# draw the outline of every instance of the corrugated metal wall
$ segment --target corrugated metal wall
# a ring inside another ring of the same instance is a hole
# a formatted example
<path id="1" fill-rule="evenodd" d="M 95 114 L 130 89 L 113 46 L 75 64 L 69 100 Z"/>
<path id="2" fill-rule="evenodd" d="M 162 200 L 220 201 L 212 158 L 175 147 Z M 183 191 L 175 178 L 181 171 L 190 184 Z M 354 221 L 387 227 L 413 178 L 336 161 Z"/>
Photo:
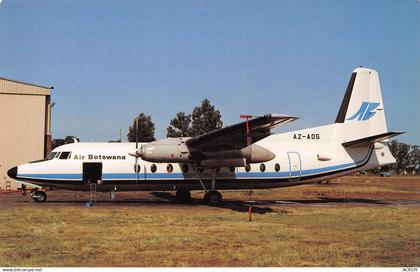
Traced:
<path id="1" fill-rule="evenodd" d="M 8 169 L 17 165 L 27 162 L 44 158 L 45 142 L 47 129 L 49 130 L 48 118 L 49 112 L 47 114 L 45 109 L 50 109 L 46 103 L 49 102 L 50 89 L 3 79 L 0 78 L 0 188 L 4 190 L 6 187 L 6 181 L 11 179 L 7 175 Z M 17 186 L 16 182 L 11 182 L 11 189 L 15 189 Z"/>

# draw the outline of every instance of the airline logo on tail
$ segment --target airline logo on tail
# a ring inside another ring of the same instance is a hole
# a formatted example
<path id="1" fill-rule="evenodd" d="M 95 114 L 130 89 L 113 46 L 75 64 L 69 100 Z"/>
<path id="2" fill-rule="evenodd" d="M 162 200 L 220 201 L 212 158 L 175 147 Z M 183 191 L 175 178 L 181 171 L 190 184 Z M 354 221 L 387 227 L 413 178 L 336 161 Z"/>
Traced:
<path id="1" fill-rule="evenodd" d="M 374 102 L 369 102 L 363 101 L 358 111 L 352 116 L 345 120 L 352 120 L 357 118 L 358 121 L 364 121 L 369 119 L 373 117 L 376 113 L 374 110 L 378 107 L 380 103 Z"/>

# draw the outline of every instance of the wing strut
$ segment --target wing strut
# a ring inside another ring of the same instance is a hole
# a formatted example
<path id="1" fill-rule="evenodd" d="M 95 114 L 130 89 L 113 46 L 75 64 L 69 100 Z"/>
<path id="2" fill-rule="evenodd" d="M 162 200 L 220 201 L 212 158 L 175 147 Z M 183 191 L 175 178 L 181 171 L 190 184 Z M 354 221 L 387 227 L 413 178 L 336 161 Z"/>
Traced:
<path id="1" fill-rule="evenodd" d="M 208 191 L 203 182 L 200 175 L 198 170 L 197 168 L 193 166 L 192 168 L 194 173 L 195 174 L 203 189 L 206 194 L 207 192 Z"/>
<path id="2" fill-rule="evenodd" d="M 197 167 L 193 166 L 193 171 L 202 187 L 205 193 L 204 196 L 204 200 L 209 203 L 213 205 L 219 204 L 222 200 L 222 195 L 217 191 L 216 190 L 216 169 L 218 168 L 214 167 L 212 169 L 212 175 L 211 186 L 210 190 L 207 189 L 202 179 L 201 180 L 200 172 Z"/>

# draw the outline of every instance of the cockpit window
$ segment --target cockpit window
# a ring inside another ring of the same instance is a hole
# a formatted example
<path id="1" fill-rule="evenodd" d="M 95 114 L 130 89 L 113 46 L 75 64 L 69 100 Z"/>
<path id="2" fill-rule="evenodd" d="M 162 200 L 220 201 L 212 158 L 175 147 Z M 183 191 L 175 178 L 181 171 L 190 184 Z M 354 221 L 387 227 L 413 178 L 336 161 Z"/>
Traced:
<path id="1" fill-rule="evenodd" d="M 60 157 L 59 155 L 59 159 L 66 159 L 70 158 L 70 153 L 72 152 L 61 152 Z"/>
<path id="2" fill-rule="evenodd" d="M 62 152 L 58 152 L 55 157 L 55 159 L 59 158 L 59 157 L 61 153 Z"/>
<path id="3" fill-rule="evenodd" d="M 45 159 L 50 160 L 52 160 L 55 156 L 57 153 L 58 152 L 51 152 L 47 158 Z"/>

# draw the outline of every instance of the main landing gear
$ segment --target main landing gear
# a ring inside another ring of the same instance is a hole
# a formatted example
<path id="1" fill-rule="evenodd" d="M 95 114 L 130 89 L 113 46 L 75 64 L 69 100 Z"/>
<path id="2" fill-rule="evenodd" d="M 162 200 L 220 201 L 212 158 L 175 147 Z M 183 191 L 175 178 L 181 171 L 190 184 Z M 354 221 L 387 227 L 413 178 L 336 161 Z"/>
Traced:
<path id="1" fill-rule="evenodd" d="M 47 199 L 47 195 L 45 191 L 37 190 L 35 190 L 31 192 L 31 197 L 32 197 L 34 201 L 39 202 L 45 202 Z"/>
<path id="2" fill-rule="evenodd" d="M 195 167 L 193 167 L 193 171 L 205 193 L 204 196 L 204 201 L 212 205 L 215 205 L 220 204 L 221 200 L 222 202 L 222 197 L 221 193 L 215 190 L 216 176 L 216 169 L 214 168 L 213 167 L 212 171 L 211 190 L 208 190 L 203 182 L 201 178 L 200 173 L 203 172 L 203 169 L 198 169 Z M 176 192 L 176 200 L 180 202 L 187 202 L 191 200 L 191 195 L 190 191 L 186 190 L 179 190 L 177 191 Z"/>
<path id="3" fill-rule="evenodd" d="M 221 201 L 222 203 L 222 197 L 221 193 L 215 190 L 209 190 L 211 191 L 207 191 L 204 196 L 204 200 L 210 204 L 215 205 L 220 204 Z"/>
<path id="4" fill-rule="evenodd" d="M 204 201 L 210 204 L 215 205 L 220 204 L 221 200 L 222 202 L 222 197 L 221 193 L 215 190 L 209 190 L 205 192 L 204 197 Z M 184 190 L 177 190 L 175 196 L 177 201 L 180 202 L 187 202 L 191 201 L 191 195 L 190 191 Z"/>
<path id="5" fill-rule="evenodd" d="M 220 204 L 221 200 L 222 202 L 222 197 L 221 193 L 215 190 L 216 180 L 216 168 L 212 168 L 211 190 L 207 190 L 207 189 L 201 178 L 200 173 L 202 171 L 196 171 L 198 170 L 194 167 L 193 169 L 195 174 L 196 174 L 197 178 L 201 185 L 205 193 L 204 196 L 204 201 L 212 205 L 215 205 Z"/>

